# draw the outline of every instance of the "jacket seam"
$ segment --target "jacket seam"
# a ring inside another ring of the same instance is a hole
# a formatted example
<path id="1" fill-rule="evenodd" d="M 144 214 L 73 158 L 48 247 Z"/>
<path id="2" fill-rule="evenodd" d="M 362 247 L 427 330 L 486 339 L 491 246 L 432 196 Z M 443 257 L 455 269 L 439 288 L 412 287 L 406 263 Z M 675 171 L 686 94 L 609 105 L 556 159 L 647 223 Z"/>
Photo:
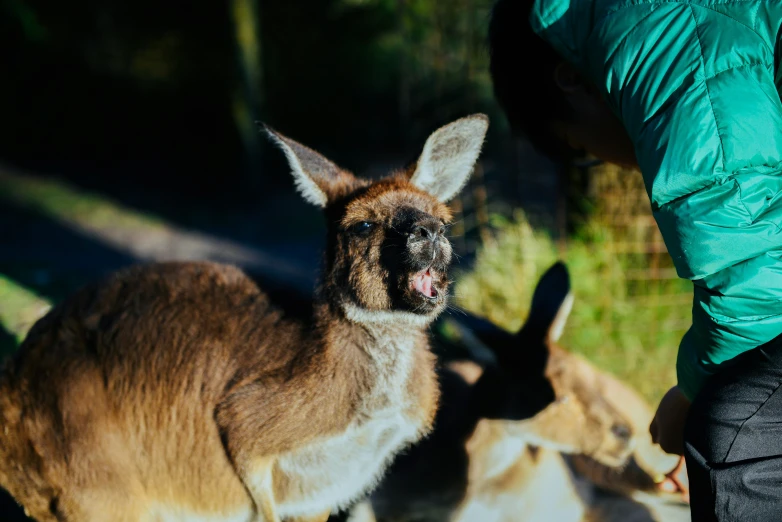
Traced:
<path id="1" fill-rule="evenodd" d="M 649 7 L 658 8 L 665 4 L 674 3 L 679 3 L 677 2 L 656 1 L 648 2 L 639 2 L 635 0 L 634 0 L 617 5 L 607 10 L 604 15 L 595 25 L 596 26 L 603 20 L 608 17 L 626 9 L 637 7 Z"/>
<path id="2" fill-rule="evenodd" d="M 720 153 L 722 164 L 722 170 L 724 173 L 726 169 L 725 150 L 722 136 L 719 129 L 719 125 L 708 85 L 704 78 L 703 83 L 709 103 L 714 121 L 716 133 L 720 143 Z M 687 5 L 689 6 L 692 18 L 695 25 L 695 34 L 698 42 L 701 65 L 701 70 L 705 72 L 705 62 L 703 54 L 703 46 L 701 38 L 699 25 L 692 5 Z"/>
<path id="3" fill-rule="evenodd" d="M 766 224 L 771 225 L 775 227 L 777 232 L 779 232 L 782 228 L 779 224 L 773 222 L 766 219 L 762 220 L 754 221 L 753 224 L 755 223 L 760 224 Z"/>
<path id="4" fill-rule="evenodd" d="M 726 316 L 717 312 L 710 311 L 706 313 L 711 317 L 713 321 L 725 326 L 740 323 L 758 322 L 773 318 L 778 318 L 781 314 L 760 315 L 748 316 L 734 318 Z M 746 261 L 746 259 L 718 271 L 730 269 Z M 767 301 L 763 301 L 773 304 L 778 304 L 780 300 L 769 300 Z M 749 259 L 755 259 L 754 258 L 747 258 Z"/>
<path id="5" fill-rule="evenodd" d="M 615 6 L 607 10 L 603 18 L 616 13 L 625 9 L 634 7 L 651 6 L 653 5 L 659 7 L 663 5 L 685 5 L 692 8 L 691 0 L 665 0 L 647 1 L 631 0 Z M 719 5 L 725 5 L 747 3 L 756 3 L 761 0 L 730 0 L 728 1 L 720 2 Z M 734 20 L 735 19 L 727 15 L 725 16 Z"/>
<path id="6" fill-rule="evenodd" d="M 734 176 L 732 180 L 735 185 L 738 191 L 738 199 L 741 204 L 751 223 L 755 221 L 753 216 L 746 204 L 743 200 L 743 194 L 742 187 L 738 180 L 737 181 Z"/>
<path id="7" fill-rule="evenodd" d="M 699 193 L 710 189 L 717 185 L 729 182 L 736 182 L 735 178 L 740 172 L 732 171 L 712 179 L 712 181 L 704 186 L 660 204 L 656 204 L 652 201 L 652 210 L 655 211 L 663 210 L 678 202 L 682 201 L 697 193 Z M 768 167 L 774 169 L 780 170 L 780 175 L 782 175 L 782 166 L 778 165 L 760 165 L 752 167 Z M 782 223 L 777 227 L 782 229 Z"/>
<path id="8" fill-rule="evenodd" d="M 746 67 L 765 66 L 769 65 L 767 63 L 760 61 L 752 61 L 754 62 L 749 62 L 738 65 L 734 65 L 721 70 L 709 76 L 703 78 L 703 82 L 704 81 L 710 80 L 726 72 L 737 69 L 746 68 Z"/>
<path id="9" fill-rule="evenodd" d="M 698 5 L 699 8 L 705 9 L 729 19 L 753 32 L 759 39 L 765 43 L 765 40 L 761 34 L 754 28 L 727 14 L 719 11 L 710 6 L 704 5 Z M 770 46 L 766 45 L 767 49 L 772 52 L 773 56 L 773 50 Z M 726 2 L 726 4 L 733 3 L 731 2 Z M 692 4 L 689 5 L 692 7 Z"/>
<path id="10" fill-rule="evenodd" d="M 622 38 L 611 50 L 611 54 L 616 53 L 627 41 L 641 26 L 642 23 L 655 13 L 655 11 L 661 6 L 657 5 L 655 6 L 651 6 L 651 10 L 642 17 Z"/>

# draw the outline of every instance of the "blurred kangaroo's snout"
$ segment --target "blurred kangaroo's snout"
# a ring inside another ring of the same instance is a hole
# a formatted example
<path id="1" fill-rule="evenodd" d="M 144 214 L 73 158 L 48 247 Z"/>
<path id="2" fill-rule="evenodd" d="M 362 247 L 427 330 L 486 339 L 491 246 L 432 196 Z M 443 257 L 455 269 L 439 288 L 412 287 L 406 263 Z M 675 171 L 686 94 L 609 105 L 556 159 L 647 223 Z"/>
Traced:
<path id="1" fill-rule="evenodd" d="M 628 424 L 624 423 L 617 423 L 612 426 L 611 431 L 614 436 L 621 442 L 626 444 L 630 443 L 633 435 L 632 428 Z"/>

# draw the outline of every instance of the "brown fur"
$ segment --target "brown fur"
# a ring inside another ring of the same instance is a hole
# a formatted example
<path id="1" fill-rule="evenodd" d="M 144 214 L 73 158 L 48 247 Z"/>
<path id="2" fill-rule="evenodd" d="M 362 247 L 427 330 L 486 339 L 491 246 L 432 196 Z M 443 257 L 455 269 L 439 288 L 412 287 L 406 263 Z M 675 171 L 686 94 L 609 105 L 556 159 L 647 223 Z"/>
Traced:
<path id="1" fill-rule="evenodd" d="M 285 316 L 249 278 L 236 268 L 210 263 L 163 263 L 129 268 L 75 294 L 38 322 L 0 378 L 0 482 L 38 521 L 241 520 L 325 520 L 332 509 L 351 499 L 340 497 L 338 478 L 320 463 L 344 439 L 356 445 L 347 449 L 372 464 L 348 486 L 353 496 L 367 490 L 392 454 L 431 430 L 439 394 L 425 327 L 445 306 L 451 250 L 447 240 L 435 229 L 452 218 L 444 203 L 414 184 L 415 169 L 374 183 L 360 180 L 304 146 L 277 134 L 273 135 L 285 151 L 304 196 L 325 205 L 329 236 L 322 283 L 311 318 L 302 321 Z M 437 296 L 425 299 L 411 285 L 413 274 L 429 266 Z M 485 131 L 485 117 L 468 118 L 472 140 L 484 138 L 474 132 L 477 120 Z M 354 229 L 362 221 L 373 222 L 368 231 Z M 421 226 L 429 227 L 426 237 L 415 236 Z M 462 122 L 445 127 L 459 134 Z M 349 467 L 351 459 L 337 459 Z"/>

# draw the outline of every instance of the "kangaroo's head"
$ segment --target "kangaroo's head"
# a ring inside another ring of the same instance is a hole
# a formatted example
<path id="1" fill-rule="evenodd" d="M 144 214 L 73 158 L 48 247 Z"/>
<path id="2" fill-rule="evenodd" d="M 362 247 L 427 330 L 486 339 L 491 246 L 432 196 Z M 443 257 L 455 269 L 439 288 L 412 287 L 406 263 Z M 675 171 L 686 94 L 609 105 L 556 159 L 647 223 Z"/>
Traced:
<path id="1" fill-rule="evenodd" d="M 448 273 L 453 250 L 444 232 L 452 217 L 446 203 L 460 191 L 467 181 L 477 160 L 488 126 L 488 118 L 483 115 L 474 115 L 456 121 L 437 130 L 428 138 L 416 165 L 377 181 L 362 179 L 339 167 L 318 153 L 270 129 L 269 134 L 286 155 L 297 187 L 304 199 L 324 209 L 328 232 L 325 273 L 322 282 L 323 297 L 351 320 L 362 323 L 397 323 L 401 320 L 420 325 L 426 324 L 445 308 L 449 284 Z"/>
<path id="2" fill-rule="evenodd" d="M 529 316 L 520 330 L 513 335 L 486 321 L 469 316 L 460 320 L 465 340 L 471 339 L 486 361 L 484 368 L 474 385 L 480 417 L 508 421 L 505 426 L 509 432 L 522 437 L 533 445 L 555 449 L 563 452 L 587 455 L 604 464 L 612 466 L 623 464 L 632 452 L 633 433 L 629 421 L 604 397 L 596 370 L 584 360 L 560 348 L 556 343 L 562 333 L 573 303 L 567 268 L 558 262 L 542 276 L 534 293 Z"/>

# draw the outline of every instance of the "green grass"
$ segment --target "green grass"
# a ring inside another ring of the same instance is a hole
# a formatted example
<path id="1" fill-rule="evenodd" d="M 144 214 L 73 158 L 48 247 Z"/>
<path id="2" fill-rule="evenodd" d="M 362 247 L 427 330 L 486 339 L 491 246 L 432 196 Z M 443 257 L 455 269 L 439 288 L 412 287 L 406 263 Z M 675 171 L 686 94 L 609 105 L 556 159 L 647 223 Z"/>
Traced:
<path id="1" fill-rule="evenodd" d="M 39 297 L 34 293 L 0 273 L 0 329 L 0 359 L 3 359 L 14 351 L 24 338 L 31 326 L 48 311 L 51 305 L 48 301 Z"/>
<path id="2" fill-rule="evenodd" d="M 612 373 L 633 386 L 654 405 L 666 390 L 675 383 L 675 363 L 678 344 L 685 330 L 691 307 L 686 296 L 691 293 L 690 282 L 675 279 L 638 282 L 625 277 L 628 269 L 644 269 L 642 257 L 617 255 L 612 247 L 614 240 L 607 227 L 591 224 L 566 242 L 567 246 L 561 256 L 556 244 L 547 234 L 533 230 L 523 215 L 519 212 L 512 221 L 494 220 L 499 230 L 495 240 L 479 251 L 474 269 L 460 277 L 455 288 L 461 306 L 490 319 L 499 325 L 514 331 L 520 327 L 527 314 L 532 293 L 541 274 L 558 259 L 564 260 L 569 268 L 575 303 L 560 344 L 571 351 L 584 355 L 599 367 Z"/>

